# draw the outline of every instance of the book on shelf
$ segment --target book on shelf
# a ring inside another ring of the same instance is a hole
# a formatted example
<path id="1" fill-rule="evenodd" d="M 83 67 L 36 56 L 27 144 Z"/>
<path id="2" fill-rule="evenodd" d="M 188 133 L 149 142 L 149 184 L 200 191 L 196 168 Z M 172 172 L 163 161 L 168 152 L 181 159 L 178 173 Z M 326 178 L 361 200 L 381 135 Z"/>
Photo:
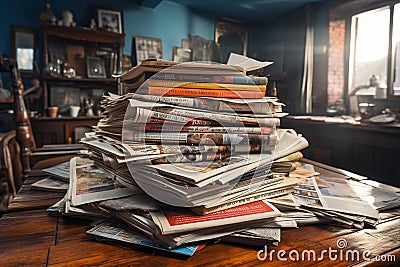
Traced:
<path id="1" fill-rule="evenodd" d="M 232 90 L 224 89 L 212 90 L 208 89 L 190 88 L 175 87 L 175 88 L 164 87 L 154 86 L 149 86 L 146 88 L 140 88 L 140 93 L 145 94 L 159 95 L 172 96 L 176 96 L 199 97 L 213 97 L 236 98 L 243 98 L 247 99 L 262 98 L 265 96 L 265 92 L 257 91 Z"/>

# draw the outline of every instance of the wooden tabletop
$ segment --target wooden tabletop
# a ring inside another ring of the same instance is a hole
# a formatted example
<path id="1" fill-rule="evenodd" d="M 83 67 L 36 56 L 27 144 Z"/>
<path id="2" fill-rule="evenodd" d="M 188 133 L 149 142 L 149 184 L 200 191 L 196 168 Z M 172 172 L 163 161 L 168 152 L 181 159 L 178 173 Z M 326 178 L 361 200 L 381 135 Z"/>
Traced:
<path id="1" fill-rule="evenodd" d="M 270 266 L 290 265 L 295 266 L 342 266 L 357 265 L 386 266 L 400 261 L 400 208 L 381 213 L 382 220 L 375 229 L 367 229 L 359 230 L 330 225 L 303 226 L 297 229 L 282 230 L 282 239 L 278 247 L 268 247 L 269 253 L 265 260 L 259 260 L 257 256 L 265 256 L 260 247 L 252 247 L 213 241 L 209 241 L 206 246 L 191 257 L 181 257 L 157 250 L 134 246 L 129 247 L 121 244 L 100 242 L 90 235 L 86 234 L 86 230 L 91 228 L 90 221 L 67 217 L 53 217 L 48 215 L 45 209 L 59 200 L 64 194 L 30 190 L 29 184 L 40 178 L 40 173 L 36 176 L 31 176 L 10 206 L 10 210 L 0 218 L 0 266 L 89 266 L 230 266 L 253 266 L 263 264 Z M 315 252 L 317 256 L 322 255 L 322 261 L 307 260 L 306 254 L 311 251 Z M 371 259 L 378 255 L 387 261 L 367 261 L 363 259 L 362 255 L 369 252 L 367 259 Z M 343 249 L 338 247 L 338 241 L 346 242 L 347 246 Z M 293 258 L 305 259 L 301 262 L 290 260 L 289 255 Z M 287 262 L 279 260 L 278 255 Z M 358 254 L 360 258 L 350 256 Z M 328 255 L 330 249 L 332 257 Z"/>

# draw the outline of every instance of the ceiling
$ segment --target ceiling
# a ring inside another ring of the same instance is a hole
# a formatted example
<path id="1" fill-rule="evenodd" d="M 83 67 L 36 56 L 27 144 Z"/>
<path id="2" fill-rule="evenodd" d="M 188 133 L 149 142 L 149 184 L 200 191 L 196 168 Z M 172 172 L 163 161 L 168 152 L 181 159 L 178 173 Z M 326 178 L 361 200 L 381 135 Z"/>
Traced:
<path id="1" fill-rule="evenodd" d="M 312 3 L 321 2 L 325 0 L 167 0 L 169 1 L 178 3 L 196 11 L 216 16 L 220 18 L 225 18 L 248 22 L 267 21 L 280 16 L 291 11 L 293 11 L 306 5 Z"/>

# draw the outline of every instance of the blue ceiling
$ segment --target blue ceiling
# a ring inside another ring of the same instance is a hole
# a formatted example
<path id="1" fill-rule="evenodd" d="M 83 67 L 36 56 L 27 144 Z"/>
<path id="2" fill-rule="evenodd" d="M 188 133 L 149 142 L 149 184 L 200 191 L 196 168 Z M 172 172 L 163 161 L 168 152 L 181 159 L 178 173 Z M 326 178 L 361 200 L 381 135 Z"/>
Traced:
<path id="1" fill-rule="evenodd" d="M 247 22 L 268 21 L 274 18 L 276 18 L 284 14 L 302 7 L 309 3 L 323 2 L 323 0 L 169 0 L 169 1 L 178 3 L 187 7 L 193 10 L 223 18 L 227 18 Z M 325 2 L 331 1 L 333 0 L 325 0 Z"/>

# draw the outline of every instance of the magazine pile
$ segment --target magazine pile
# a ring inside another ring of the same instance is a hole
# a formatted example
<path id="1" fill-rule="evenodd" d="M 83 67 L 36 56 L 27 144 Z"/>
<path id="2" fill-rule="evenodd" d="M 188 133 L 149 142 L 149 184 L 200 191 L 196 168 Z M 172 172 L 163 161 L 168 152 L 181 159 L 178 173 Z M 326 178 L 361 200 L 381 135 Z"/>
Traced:
<path id="1" fill-rule="evenodd" d="M 293 130 L 280 128 L 280 118 L 285 115 L 277 98 L 265 96 L 267 78 L 248 76 L 236 68 L 220 64 L 196 63 L 183 63 L 159 71 L 142 83 L 136 92 L 120 95 L 109 94 L 101 99 L 103 116 L 92 132 L 80 141 L 89 151 L 89 158 L 74 158 L 70 161 L 69 188 L 64 199 L 49 209 L 50 213 L 82 217 L 102 221 L 87 232 L 92 235 L 121 242 L 141 245 L 190 256 L 203 246 L 207 240 L 219 239 L 228 242 L 253 245 L 278 245 L 281 239 L 281 229 L 311 223 L 319 223 L 328 218 L 361 228 L 364 223 L 375 225 L 379 214 L 374 208 L 359 207 L 364 211 L 361 216 L 356 210 L 344 210 L 336 204 L 337 200 L 322 195 L 321 185 L 313 188 L 304 186 L 315 183 L 318 172 L 306 170 L 299 162 L 302 158 L 301 150 L 308 146 L 307 140 Z M 318 199 L 318 205 L 306 198 L 310 196 Z"/>

